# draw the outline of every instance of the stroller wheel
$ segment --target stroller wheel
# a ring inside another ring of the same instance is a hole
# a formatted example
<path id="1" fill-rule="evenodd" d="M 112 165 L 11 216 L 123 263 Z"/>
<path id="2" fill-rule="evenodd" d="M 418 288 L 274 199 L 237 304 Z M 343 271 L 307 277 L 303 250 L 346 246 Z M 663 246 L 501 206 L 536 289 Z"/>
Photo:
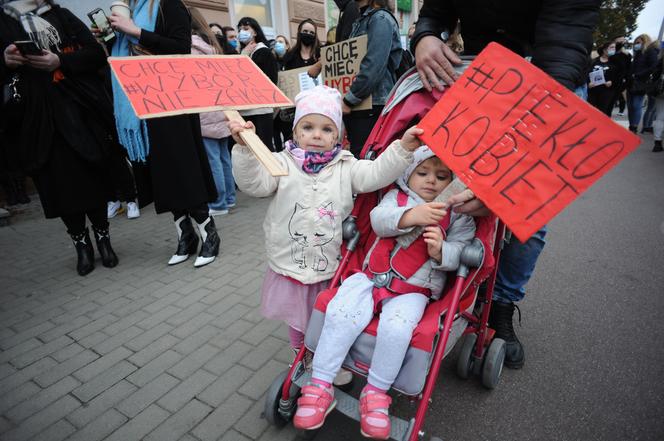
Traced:
<path id="1" fill-rule="evenodd" d="M 466 334 L 457 362 L 457 375 L 464 380 L 469 378 L 473 371 L 473 353 L 477 339 L 477 334 Z"/>
<path id="2" fill-rule="evenodd" d="M 502 370 L 505 357 L 506 348 L 505 347 L 505 341 L 499 338 L 494 338 L 490 345 L 488 350 L 484 358 L 484 364 L 482 370 L 482 385 L 489 389 L 494 389 L 498 383 Z"/>
<path id="3" fill-rule="evenodd" d="M 294 414 L 297 400 L 299 393 L 299 388 L 294 384 L 291 385 L 290 392 L 290 397 L 288 401 L 282 401 L 282 387 L 288 375 L 287 370 L 277 376 L 270 386 L 266 394 L 264 412 L 264 416 L 270 424 L 278 427 L 282 427 L 289 422 Z"/>

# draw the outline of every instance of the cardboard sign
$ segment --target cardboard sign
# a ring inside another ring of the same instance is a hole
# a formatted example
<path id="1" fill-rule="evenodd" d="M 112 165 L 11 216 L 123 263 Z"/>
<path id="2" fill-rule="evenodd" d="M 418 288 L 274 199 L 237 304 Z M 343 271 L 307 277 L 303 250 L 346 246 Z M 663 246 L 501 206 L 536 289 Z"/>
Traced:
<path id="1" fill-rule="evenodd" d="M 595 86 L 605 84 L 606 82 L 604 75 L 604 72 L 602 68 L 599 68 L 599 69 L 589 72 L 589 81 L 591 85 Z"/>
<path id="2" fill-rule="evenodd" d="M 292 102 L 299 92 L 313 88 L 320 83 L 320 78 L 313 78 L 308 75 L 309 66 L 302 68 L 280 71 L 278 75 L 278 87 Z"/>
<path id="3" fill-rule="evenodd" d="M 632 134 L 521 57 L 493 42 L 475 60 L 418 125 L 426 132 L 420 137 L 513 232 L 521 241 L 525 241 L 639 145 L 640 138 Z"/>
<path id="4" fill-rule="evenodd" d="M 365 35 L 359 37 L 347 40 L 321 48 L 322 75 L 324 84 L 340 91 L 343 96 L 347 93 L 360 69 L 361 62 L 366 54 L 368 37 Z M 372 104 L 371 95 L 352 108 L 352 110 L 366 110 L 372 108 Z"/>
<path id="5" fill-rule="evenodd" d="M 142 119 L 190 113 L 197 113 L 216 110 L 241 110 L 265 107 L 279 107 L 293 104 L 279 89 L 253 62 L 250 58 L 242 55 L 217 56 L 183 55 L 161 56 L 110 57 L 109 62 L 115 76 L 125 92 L 137 116 Z"/>

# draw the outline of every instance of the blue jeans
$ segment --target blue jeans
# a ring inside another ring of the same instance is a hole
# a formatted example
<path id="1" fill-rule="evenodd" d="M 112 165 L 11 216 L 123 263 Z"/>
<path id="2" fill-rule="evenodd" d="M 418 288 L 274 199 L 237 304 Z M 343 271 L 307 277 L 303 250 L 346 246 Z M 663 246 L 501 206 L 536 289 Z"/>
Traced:
<path id="1" fill-rule="evenodd" d="M 655 103 L 656 99 L 654 96 L 648 95 L 648 102 L 647 106 L 646 111 L 643 117 L 643 128 L 653 128 L 653 122 L 656 117 L 656 108 Z"/>
<path id="2" fill-rule="evenodd" d="M 580 87 L 579 85 L 574 91 L 575 94 L 586 102 L 588 99 L 588 89 L 587 84 L 583 83 Z"/>
<path id="3" fill-rule="evenodd" d="M 211 170 L 217 191 L 218 197 L 216 201 L 209 204 L 209 209 L 220 210 L 228 209 L 229 205 L 234 205 L 236 201 L 236 194 L 234 181 L 232 173 L 232 168 L 230 154 L 228 147 L 228 138 L 216 139 L 203 137 L 203 142 L 205 146 Z"/>
<path id="4" fill-rule="evenodd" d="M 627 100 L 628 111 L 628 115 L 629 123 L 630 127 L 638 127 L 641 120 L 643 103 L 645 95 L 633 95 L 628 93 Z"/>
<path id="5" fill-rule="evenodd" d="M 531 276 L 535 268 L 537 260 L 545 244 L 545 238 L 548 227 L 544 226 L 529 239 L 523 244 L 513 235 L 503 248 L 500 258 L 495 287 L 492 300 L 504 303 L 517 302 L 523 299 L 525 292 L 525 287 Z"/>

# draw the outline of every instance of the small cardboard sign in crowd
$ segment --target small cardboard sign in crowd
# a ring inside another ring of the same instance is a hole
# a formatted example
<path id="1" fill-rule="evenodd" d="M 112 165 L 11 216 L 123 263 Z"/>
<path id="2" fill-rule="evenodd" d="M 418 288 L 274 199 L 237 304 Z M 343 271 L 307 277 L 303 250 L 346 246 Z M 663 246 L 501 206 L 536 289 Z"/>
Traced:
<path id="1" fill-rule="evenodd" d="M 360 70 L 360 65 L 367 51 L 367 36 L 365 35 L 359 37 L 347 40 L 321 48 L 321 55 L 322 73 L 324 84 L 329 87 L 337 89 L 343 96 L 347 93 Z M 372 104 L 371 95 L 357 105 L 353 107 L 353 110 L 366 110 L 372 108 Z"/>
<path id="2" fill-rule="evenodd" d="M 426 132 L 421 138 L 512 231 L 522 241 L 526 240 L 639 145 L 640 138 L 632 134 L 521 57 L 493 42 L 482 52 L 418 125 Z"/>

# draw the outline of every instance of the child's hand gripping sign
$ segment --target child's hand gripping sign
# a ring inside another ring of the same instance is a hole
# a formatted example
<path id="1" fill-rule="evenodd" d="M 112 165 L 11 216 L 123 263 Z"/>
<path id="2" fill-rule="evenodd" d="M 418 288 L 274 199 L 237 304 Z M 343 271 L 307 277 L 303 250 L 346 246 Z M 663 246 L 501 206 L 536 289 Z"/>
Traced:
<path id="1" fill-rule="evenodd" d="M 521 241 L 526 240 L 639 145 L 640 138 L 632 134 L 521 57 L 493 42 L 481 53 L 418 125 L 426 132 L 420 137 L 491 210 L 499 216 Z"/>
<path id="2" fill-rule="evenodd" d="M 249 57 L 241 55 L 218 56 L 214 55 L 203 56 L 197 55 L 170 55 L 158 56 L 111 57 L 109 60 L 113 73 L 127 96 L 138 118 L 145 119 L 184 114 L 223 110 L 229 120 L 243 120 L 237 111 L 258 108 L 292 106 L 292 103 L 253 62 Z M 255 134 L 247 132 L 241 136 L 262 164 L 275 176 L 287 174 L 279 163 Z"/>

